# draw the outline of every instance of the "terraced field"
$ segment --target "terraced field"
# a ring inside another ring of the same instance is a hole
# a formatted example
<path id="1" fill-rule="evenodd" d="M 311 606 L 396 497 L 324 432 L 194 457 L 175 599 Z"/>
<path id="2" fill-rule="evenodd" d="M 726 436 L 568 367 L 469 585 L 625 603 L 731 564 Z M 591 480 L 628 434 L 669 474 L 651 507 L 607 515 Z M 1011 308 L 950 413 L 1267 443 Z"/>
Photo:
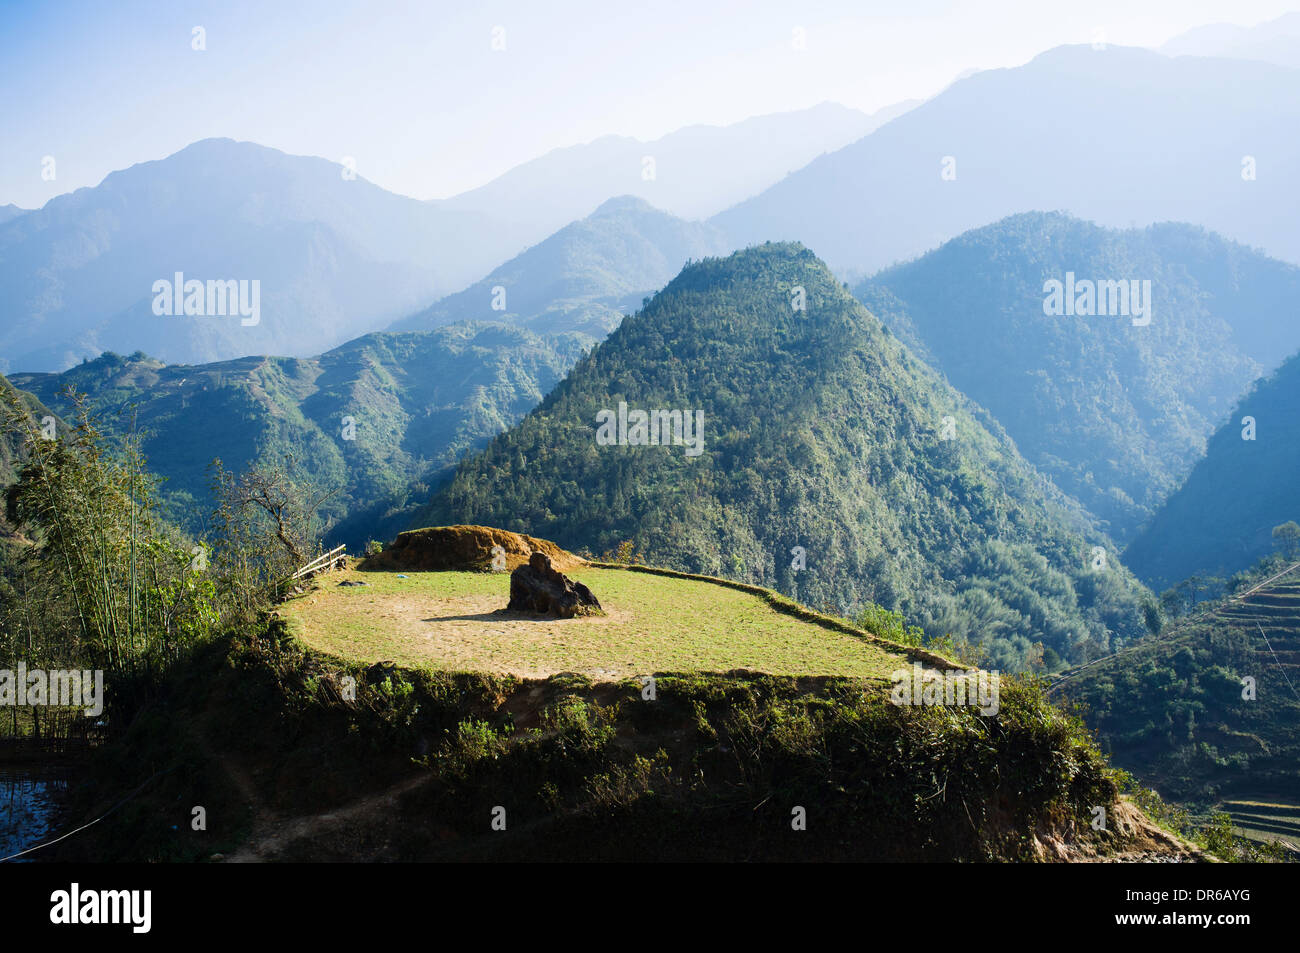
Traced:
<path id="1" fill-rule="evenodd" d="M 1300 787 L 1300 569 L 1295 569 L 1250 593 L 1117 654 L 1070 673 L 1054 687 L 1054 698 L 1077 703 L 1115 762 L 1168 797 L 1207 807 L 1218 803 L 1255 804 L 1255 808 L 1226 808 L 1235 818 L 1240 813 L 1242 828 L 1264 835 L 1299 837 L 1286 807 Z"/>
<path id="2" fill-rule="evenodd" d="M 1300 580 L 1294 573 L 1277 583 L 1253 593 L 1215 612 L 1213 617 L 1230 625 L 1252 628 L 1261 636 L 1258 651 L 1261 664 L 1268 666 L 1280 666 L 1279 670 L 1300 690 L 1295 678 L 1300 669 Z"/>
<path id="3" fill-rule="evenodd" d="M 844 675 L 886 680 L 892 671 L 911 664 L 906 649 L 781 610 L 765 596 L 704 580 L 669 577 L 621 569 L 582 567 L 568 574 L 592 588 L 606 612 L 603 616 L 550 620 L 502 611 L 508 601 L 509 577 L 504 573 L 466 572 L 363 572 L 352 568 L 320 577 L 315 588 L 281 607 L 291 632 L 311 647 L 336 656 L 363 661 L 389 660 L 405 665 L 444 670 L 542 677 L 569 671 L 609 680 L 660 672 L 723 672 L 738 669 L 784 675 Z"/>
<path id="4" fill-rule="evenodd" d="M 1228 812 L 1232 818 L 1235 831 L 1243 836 L 1267 842 L 1281 839 L 1300 849 L 1300 802 L 1276 802 L 1253 800 L 1227 800 L 1222 805 L 1222 809 Z"/>

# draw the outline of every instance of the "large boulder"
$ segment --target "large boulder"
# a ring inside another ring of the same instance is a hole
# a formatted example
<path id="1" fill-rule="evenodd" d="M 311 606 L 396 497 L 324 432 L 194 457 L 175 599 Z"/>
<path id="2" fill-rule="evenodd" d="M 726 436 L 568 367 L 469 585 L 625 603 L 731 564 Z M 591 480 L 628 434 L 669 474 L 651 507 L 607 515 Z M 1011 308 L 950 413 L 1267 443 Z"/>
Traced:
<path id="1" fill-rule="evenodd" d="M 569 578 L 553 568 L 550 557 L 543 552 L 533 552 L 527 564 L 519 566 L 511 573 L 510 600 L 506 610 L 565 618 L 602 613 L 601 606 L 592 592 L 583 584 Z"/>

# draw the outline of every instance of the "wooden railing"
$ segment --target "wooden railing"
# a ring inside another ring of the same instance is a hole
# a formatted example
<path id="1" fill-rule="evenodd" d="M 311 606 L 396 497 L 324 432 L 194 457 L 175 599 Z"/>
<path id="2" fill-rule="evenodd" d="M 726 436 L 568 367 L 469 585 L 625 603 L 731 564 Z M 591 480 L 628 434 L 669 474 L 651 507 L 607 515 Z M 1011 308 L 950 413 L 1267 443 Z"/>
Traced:
<path id="1" fill-rule="evenodd" d="M 346 545 L 341 545 L 330 551 L 320 556 L 305 565 L 294 573 L 291 579 L 295 580 L 321 572 L 328 571 L 342 565 L 346 555 Z"/>

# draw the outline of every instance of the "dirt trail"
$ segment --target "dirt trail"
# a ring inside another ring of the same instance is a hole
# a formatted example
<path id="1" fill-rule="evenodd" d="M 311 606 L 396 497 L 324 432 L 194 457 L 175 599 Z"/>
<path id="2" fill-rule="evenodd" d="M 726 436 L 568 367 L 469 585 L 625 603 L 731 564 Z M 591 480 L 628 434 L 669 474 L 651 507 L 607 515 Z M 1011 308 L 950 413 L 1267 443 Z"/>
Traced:
<path id="1" fill-rule="evenodd" d="M 221 767 L 253 814 L 252 830 L 245 842 L 233 854 L 219 858 L 225 863 L 250 863 L 272 861 L 289 845 L 302 838 L 316 836 L 345 823 L 362 823 L 394 812 L 399 797 L 429 781 L 432 775 L 425 773 L 399 782 L 384 791 L 369 795 L 341 807 L 285 819 L 267 804 L 259 792 L 257 784 L 249 773 L 237 760 L 213 747 L 205 731 L 201 728 L 195 733 L 198 746 L 210 760 Z"/>

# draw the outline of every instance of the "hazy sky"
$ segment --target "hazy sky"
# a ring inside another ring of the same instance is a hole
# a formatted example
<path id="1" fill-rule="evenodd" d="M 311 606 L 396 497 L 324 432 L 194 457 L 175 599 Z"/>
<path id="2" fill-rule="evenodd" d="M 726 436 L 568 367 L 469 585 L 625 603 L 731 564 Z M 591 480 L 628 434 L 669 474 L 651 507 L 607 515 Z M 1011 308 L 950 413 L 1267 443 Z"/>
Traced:
<path id="1" fill-rule="evenodd" d="M 693 123 L 719 124 L 830 100 L 870 111 L 906 98 L 930 96 L 967 69 L 1018 65 L 1054 45 L 1092 41 L 1099 30 L 1111 44 L 1155 46 L 1193 26 L 1219 21 L 1251 25 L 1287 12 L 1297 0 L 1038 0 L 845 2 L 713 2 L 702 0 L 555 2 L 242 2 L 0 2 L 0 202 L 36 208 L 56 194 L 99 183 L 108 172 L 172 153 L 199 139 L 218 135 L 253 141 L 297 154 L 355 158 L 359 175 L 397 192 L 425 199 L 456 194 L 551 149 L 614 133 L 648 139 Z M 56 180 L 41 179 L 42 158 L 55 157 Z M 206 50 L 193 50 L 193 27 L 204 27 Z M 496 27 L 504 30 L 505 51 L 491 49 Z M 798 27 L 807 39 L 802 51 L 791 41 Z"/>

